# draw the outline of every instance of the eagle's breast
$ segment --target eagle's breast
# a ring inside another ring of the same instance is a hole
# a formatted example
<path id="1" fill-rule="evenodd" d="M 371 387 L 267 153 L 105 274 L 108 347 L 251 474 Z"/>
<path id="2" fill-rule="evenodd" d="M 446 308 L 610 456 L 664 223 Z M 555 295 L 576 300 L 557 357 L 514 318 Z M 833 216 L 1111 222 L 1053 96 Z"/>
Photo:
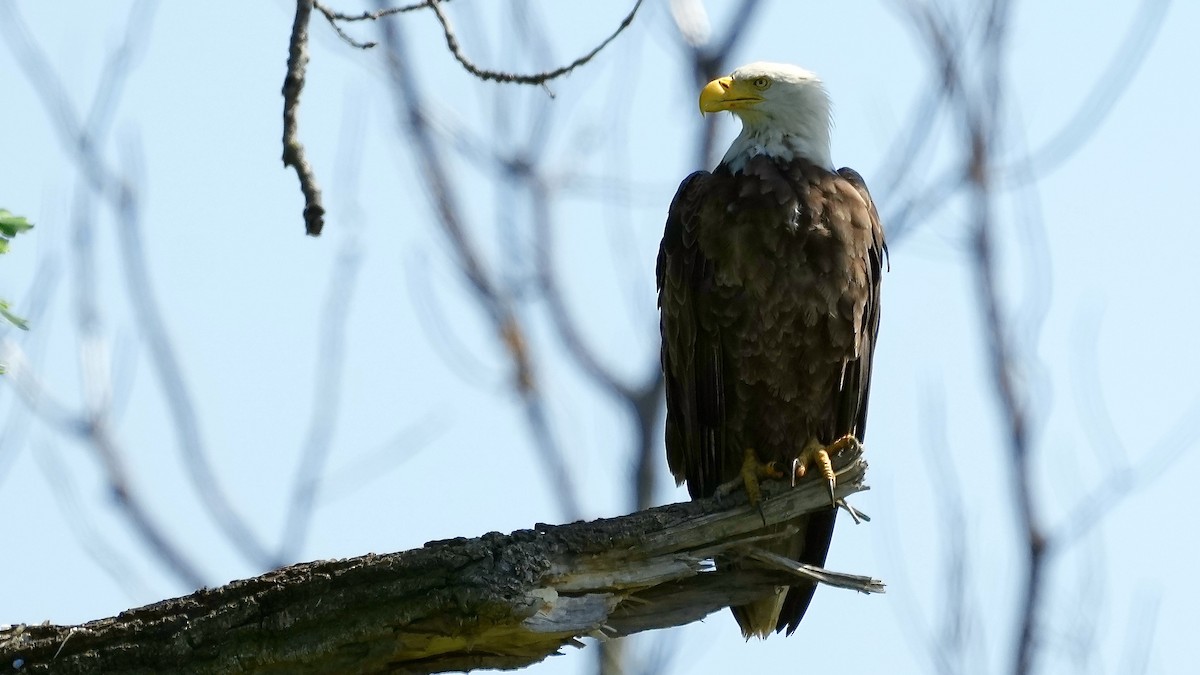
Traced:
<path id="1" fill-rule="evenodd" d="M 705 316 L 722 333 L 744 418 L 740 425 L 748 443 L 792 445 L 824 434 L 822 427 L 832 423 L 838 385 L 846 362 L 856 357 L 866 291 L 865 250 L 856 250 L 862 239 L 845 230 L 855 227 L 838 185 L 839 176 L 801 160 L 783 163 L 762 155 L 751 159 L 741 171 L 725 173 L 708 198 L 725 208 L 705 209 L 699 229 L 699 244 L 714 264 L 713 311 Z"/>

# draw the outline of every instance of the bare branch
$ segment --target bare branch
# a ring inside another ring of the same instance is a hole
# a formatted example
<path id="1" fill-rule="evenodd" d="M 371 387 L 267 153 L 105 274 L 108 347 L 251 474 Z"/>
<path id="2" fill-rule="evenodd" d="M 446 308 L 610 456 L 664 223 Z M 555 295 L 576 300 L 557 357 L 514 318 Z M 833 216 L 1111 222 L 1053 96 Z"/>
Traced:
<path id="1" fill-rule="evenodd" d="M 345 107 L 339 141 L 334 188 L 342 203 L 344 239 L 330 274 L 324 310 L 317 314 L 319 338 L 315 361 L 312 406 L 308 429 L 297 467 L 285 524 L 276 556 L 284 562 L 297 560 L 309 531 L 319 492 L 325 489 L 325 469 L 332 447 L 342 403 L 350 312 L 354 303 L 363 261 L 360 232 L 361 212 L 357 199 L 362 160 L 362 109 L 348 100 Z"/>
<path id="2" fill-rule="evenodd" d="M 338 37 L 351 46 L 355 48 L 366 50 L 375 47 L 378 43 L 371 41 L 365 42 L 361 42 L 352 37 L 341 28 L 338 22 L 339 18 L 338 13 L 334 12 L 316 0 L 313 0 L 313 7 L 323 14 Z"/>
<path id="3" fill-rule="evenodd" d="M 1072 115 L 1051 138 L 1024 160 L 1032 171 L 1022 172 L 1019 167 L 1006 171 L 1003 177 L 1006 183 L 1018 186 L 1047 175 L 1076 154 L 1095 134 L 1132 82 L 1149 53 L 1150 49 L 1164 24 L 1171 0 L 1143 0 L 1140 10 L 1130 26 L 1123 42 L 1113 55 L 1107 68 L 1096 80 L 1092 90 L 1086 95 Z"/>
<path id="4" fill-rule="evenodd" d="M 1046 534 L 1035 504 L 1034 482 L 1028 396 L 1020 389 L 1018 351 L 1011 333 L 1011 318 L 1002 304 L 996 248 L 996 154 L 1005 130 L 1003 115 L 1006 89 L 1002 72 L 1011 8 L 1009 0 L 991 0 L 985 5 L 979 30 L 970 31 L 970 16 L 954 24 L 937 3 L 917 4 L 915 0 L 905 6 L 914 24 L 932 50 L 933 66 L 943 75 L 943 87 L 957 115 L 964 154 L 961 165 L 951 172 L 963 176 L 970 213 L 969 234 L 977 300 L 980 309 L 994 393 L 1003 424 L 1013 506 L 1022 535 L 1025 571 L 1021 586 L 1012 668 L 1013 675 L 1026 675 L 1034 670 L 1039 611 L 1045 600 L 1044 586 L 1048 559 Z M 964 60 L 957 36 L 972 36 L 972 55 L 978 59 L 979 67 L 969 75 L 960 68 Z"/>
<path id="5" fill-rule="evenodd" d="M 321 336 L 318 348 L 313 406 L 307 435 L 300 458 L 283 534 L 277 555 L 278 560 L 293 561 L 301 550 L 310 524 L 320 483 L 333 438 L 340 402 L 346 352 L 346 329 L 363 257 L 355 241 L 347 239 L 333 268 L 324 310 L 319 315 Z"/>
<path id="6" fill-rule="evenodd" d="M 816 478 L 793 488 L 781 482 L 769 485 L 762 512 L 746 504 L 744 494 L 723 504 L 713 499 L 672 505 L 610 519 L 556 526 L 539 525 L 507 535 L 491 534 L 475 539 L 451 539 L 406 552 L 300 564 L 78 626 L 20 625 L 0 630 L 0 662 L 22 661 L 26 673 L 143 671 L 172 673 L 185 665 L 193 673 L 439 672 L 483 668 L 515 668 L 535 663 L 586 636 L 602 640 L 692 622 L 728 606 L 745 603 L 798 583 L 828 583 L 869 593 L 883 592 L 882 583 L 872 578 L 838 573 L 757 552 L 757 543 L 780 535 L 780 526 L 801 515 L 828 507 L 827 487 Z M 833 458 L 839 475 L 837 494 L 843 498 L 864 489 L 865 463 L 858 453 L 846 452 Z M 739 566 L 714 566 L 714 556 L 741 558 Z"/>
<path id="7" fill-rule="evenodd" d="M 539 285 L 548 304 L 548 312 L 553 326 L 566 351 L 572 356 L 586 374 L 619 399 L 631 399 L 635 394 L 629 386 L 619 380 L 614 373 L 600 362 L 590 347 L 586 345 L 570 314 L 554 273 L 552 256 L 554 232 L 551 223 L 550 192 L 542 179 L 527 171 L 521 178 L 529 191 L 534 229 L 534 255 Z"/>
<path id="8" fill-rule="evenodd" d="M 744 0 L 733 15 L 733 19 L 724 35 L 719 39 L 716 47 L 709 47 L 705 44 L 698 44 L 692 41 L 691 26 L 683 22 L 684 15 L 673 12 L 672 17 L 686 52 L 692 75 L 698 84 L 703 84 L 721 75 L 731 51 L 748 28 L 761 4 L 760 0 Z M 715 162 L 715 148 L 716 116 L 705 116 L 701 121 L 697 142 L 696 167 L 710 168 Z M 695 11 L 703 11 L 702 5 Z"/>
<path id="9" fill-rule="evenodd" d="M 387 51 L 387 63 L 396 101 L 395 107 L 402 127 L 412 143 L 437 219 L 456 255 L 459 268 L 469 284 L 475 298 L 491 320 L 498 340 L 508 353 L 513 365 L 513 386 L 521 397 L 525 414 L 551 484 L 563 509 L 571 517 L 578 517 L 582 512 L 564 458 L 554 442 L 542 403 L 524 330 L 508 295 L 493 279 L 469 235 L 439 148 L 433 138 L 420 91 L 409 60 L 400 26 L 395 22 L 382 22 L 381 28 Z"/>
<path id="10" fill-rule="evenodd" d="M 374 21 L 384 17 L 430 7 L 437 0 L 425 0 L 400 7 L 388 8 L 370 12 L 365 11 L 359 14 L 351 15 L 333 10 L 317 0 L 313 0 L 313 7 L 322 13 L 338 36 L 350 46 L 360 49 L 370 49 L 378 45 L 374 41 L 360 42 L 346 33 L 341 27 L 338 22 Z M 451 0 L 441 0 L 446 3 Z"/>
<path id="11" fill-rule="evenodd" d="M 1007 0 L 994 0 L 990 6 L 981 45 L 984 66 L 980 75 L 982 90 L 990 93 L 983 101 L 961 106 L 964 143 L 969 150 L 966 172 L 970 182 L 972 254 L 995 394 L 1005 426 L 1005 442 L 1008 448 L 1014 506 L 1023 532 L 1026 557 L 1025 574 L 1021 585 L 1017 635 L 1012 667 L 1014 675 L 1024 675 L 1033 672 L 1039 610 L 1045 599 L 1046 538 L 1035 504 L 1033 466 L 1026 397 L 1018 390 L 1016 350 L 1009 332 L 1010 323 L 1001 304 L 994 244 L 995 191 L 993 168 L 997 139 L 1003 130 L 1000 115 L 1003 98 L 1001 57 L 1006 38 L 1010 5 Z M 955 59 L 953 54 L 945 54 L 947 64 Z"/>
<path id="12" fill-rule="evenodd" d="M 86 426 L 82 418 L 49 390 L 19 344 L 12 340 L 6 338 L 0 341 L 0 361 L 6 365 L 5 379 L 9 381 L 24 401 L 28 409 L 53 428 L 71 433 L 77 433 Z"/>
<path id="13" fill-rule="evenodd" d="M 437 1 L 444 3 L 450 2 L 452 0 L 424 0 L 399 7 L 385 8 L 374 11 L 365 11 L 361 13 L 352 15 L 326 9 L 320 2 L 313 2 L 331 21 L 342 21 L 353 22 L 370 20 L 374 21 L 387 16 L 427 8 Z"/>
<path id="14" fill-rule="evenodd" d="M 1153 637 L 1159 617 L 1161 598 L 1160 593 L 1144 593 L 1135 604 L 1129 620 L 1127 633 L 1128 637 L 1123 652 L 1118 672 L 1139 675 L 1149 672 L 1150 654 L 1154 641 Z"/>
<path id="15" fill-rule="evenodd" d="M 128 597 L 154 597 L 151 591 L 128 558 L 131 552 L 123 549 L 118 543 L 110 541 L 100 530 L 95 521 L 96 512 L 78 499 L 81 491 L 72 478 L 69 464 L 60 457 L 60 450 L 50 442 L 38 442 L 32 453 L 62 514 L 62 518 L 89 557 L 106 573 L 111 581 L 122 589 Z"/>
<path id="16" fill-rule="evenodd" d="M 298 136 L 298 123 L 299 101 L 305 81 L 308 58 L 308 27 L 314 0 L 297 0 L 296 11 L 289 43 L 289 55 L 286 75 L 282 91 L 284 99 L 283 124 L 283 151 L 282 160 L 285 167 L 292 166 L 296 171 L 305 200 L 304 216 L 306 235 L 319 236 L 323 228 L 325 211 L 321 199 L 321 193 L 311 166 L 307 160 L 304 146 Z"/>
<path id="17" fill-rule="evenodd" d="M 440 7 L 441 0 L 429 0 L 428 5 L 434 12 L 443 29 L 447 47 L 455 58 L 468 72 L 484 81 L 493 81 L 505 83 L 544 85 L 550 81 L 570 73 L 579 67 L 589 62 L 622 33 L 632 22 L 643 0 L 637 0 L 631 10 L 620 23 L 616 30 L 592 50 L 565 66 L 539 73 L 527 74 L 508 73 L 480 68 L 464 55 L 447 17 Z"/>
<path id="18" fill-rule="evenodd" d="M 0 490 L 3 490 L 4 483 L 27 438 L 35 416 L 29 414 L 28 405 L 9 405 L 8 414 L 0 425 Z M 31 325 L 39 325 L 59 284 L 61 276 L 60 265 L 54 256 L 44 257 L 27 292 L 23 294 L 28 310 L 23 313 Z M 25 351 L 6 338 L 0 340 L 0 363 L 6 364 L 11 354 L 20 354 L 24 376 L 36 378 L 35 372 L 39 369 L 40 361 L 48 336 L 47 331 L 33 331 L 22 336 L 22 341 L 30 346 Z M 54 413 L 44 413 L 64 421 L 69 420 L 71 415 L 61 403 L 52 402 L 57 409 Z M 22 383 L 16 383 L 18 388 L 25 389 L 25 396 L 30 395 L 29 386 Z M 44 388 L 39 381 L 35 386 L 39 392 Z M 35 352 L 31 358 L 27 351 Z"/>
<path id="19" fill-rule="evenodd" d="M 43 386 L 28 366 L 22 350 L 13 342 L 6 340 L 0 343 L 0 355 L 10 367 L 6 375 L 15 381 L 17 390 L 30 410 L 59 431 L 88 442 L 94 450 L 115 503 L 137 535 L 172 574 L 186 587 L 197 588 L 205 586 L 205 578 L 191 563 L 182 552 L 152 520 L 144 504 L 135 496 L 120 452 L 109 432 L 103 418 L 94 417 L 86 419 L 69 413 L 60 404 L 52 403 Z"/>
<path id="20" fill-rule="evenodd" d="M 249 560 L 264 567 L 274 566 L 272 559 L 234 509 L 219 485 L 200 436 L 200 426 L 182 370 L 156 299 L 141 241 L 141 209 L 136 188 L 121 171 L 108 165 L 97 151 L 103 139 L 90 134 L 91 130 L 83 126 L 73 109 L 59 78 L 37 46 L 31 42 L 22 21 L 10 4 L 0 3 L 0 28 L 8 38 L 6 42 L 54 122 L 55 131 L 90 189 L 98 195 L 114 213 L 126 290 L 139 326 L 145 335 L 156 371 L 171 415 L 188 476 L 209 514 L 230 540 Z M 134 5 L 125 38 L 126 44 L 144 40 L 151 32 L 145 27 L 155 3 L 141 2 Z M 117 98 L 113 92 L 124 80 L 125 68 L 109 67 L 103 71 L 109 80 L 100 83 L 98 100 L 115 106 Z M 122 45 L 112 58 L 120 63 L 130 63 L 125 56 L 134 48 Z M 94 108 L 89 119 L 104 121 L 108 114 Z M 97 131 L 103 131 L 107 125 L 97 122 Z M 39 408 L 46 403 L 40 399 L 34 399 Z"/>
<path id="21" fill-rule="evenodd" d="M 1194 421 L 1200 417 L 1200 396 L 1196 396 L 1188 407 L 1141 458 L 1130 464 L 1123 464 L 1110 468 L 1100 484 L 1081 499 L 1057 527 L 1048 541 L 1051 550 L 1056 552 L 1077 542 L 1101 523 L 1106 516 L 1130 495 L 1147 486 L 1160 477 L 1179 459 L 1200 442 L 1200 427 Z"/>
<path id="22" fill-rule="evenodd" d="M 149 510 L 135 495 L 120 451 L 104 419 L 90 420 L 86 437 L 96 450 L 103 467 L 112 497 L 136 533 L 154 554 L 179 581 L 187 587 L 200 588 L 206 586 L 206 575 L 202 574 L 176 545 L 169 540 L 166 532 L 152 520 Z"/>

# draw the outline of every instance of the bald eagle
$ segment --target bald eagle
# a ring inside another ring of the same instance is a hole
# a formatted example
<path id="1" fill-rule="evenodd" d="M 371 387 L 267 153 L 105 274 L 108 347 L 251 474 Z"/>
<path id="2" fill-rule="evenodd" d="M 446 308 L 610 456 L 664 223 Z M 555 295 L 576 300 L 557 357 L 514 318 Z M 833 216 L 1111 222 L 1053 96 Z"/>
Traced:
<path id="1" fill-rule="evenodd" d="M 837 443 L 863 439 L 872 363 L 879 320 L 880 279 L 886 248 L 878 214 L 861 176 L 850 168 L 834 169 L 830 157 L 830 103 L 822 83 L 813 73 L 795 66 L 762 62 L 746 65 L 704 87 L 699 100 L 702 113 L 730 111 L 741 119 L 742 129 L 714 171 L 697 171 L 684 179 L 671 203 L 656 266 L 667 406 L 666 449 L 670 469 L 679 483 L 686 482 L 691 498 L 711 497 L 721 485 L 744 484 L 752 502 L 759 501 L 759 477 L 796 478 L 815 468 L 834 488 L 827 450 Z M 813 583 L 779 588 L 773 596 L 731 609 L 745 637 L 794 632 L 814 595 Z M 779 526 L 797 529 L 794 535 L 766 544 L 771 551 L 801 562 L 823 566 L 832 536 L 837 509 L 832 507 Z M 718 566 L 739 564 L 718 559 Z"/>

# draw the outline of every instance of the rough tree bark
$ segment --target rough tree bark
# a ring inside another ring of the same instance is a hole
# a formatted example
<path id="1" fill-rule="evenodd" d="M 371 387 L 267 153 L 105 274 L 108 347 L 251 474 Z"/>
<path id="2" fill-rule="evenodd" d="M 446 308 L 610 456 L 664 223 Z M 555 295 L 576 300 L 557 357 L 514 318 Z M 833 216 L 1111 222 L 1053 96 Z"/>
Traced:
<path id="1" fill-rule="evenodd" d="M 77 626 L 21 625 L 0 628 L 0 662 L 23 673 L 425 673 L 482 668 L 518 668 L 540 661 L 566 645 L 583 646 L 580 637 L 606 638 L 694 622 L 728 605 L 743 603 L 801 579 L 870 592 L 882 592 L 882 582 L 803 565 L 758 550 L 767 526 L 828 505 L 828 492 L 821 480 L 806 480 L 793 489 L 785 485 L 768 486 L 761 511 L 746 505 L 744 495 L 665 506 L 617 518 L 555 526 L 539 524 L 529 530 L 439 541 L 405 552 L 299 564 Z M 839 499 L 864 489 L 865 463 L 856 449 L 835 457 Z M 713 567 L 713 556 L 739 557 L 759 563 L 732 571 Z"/>

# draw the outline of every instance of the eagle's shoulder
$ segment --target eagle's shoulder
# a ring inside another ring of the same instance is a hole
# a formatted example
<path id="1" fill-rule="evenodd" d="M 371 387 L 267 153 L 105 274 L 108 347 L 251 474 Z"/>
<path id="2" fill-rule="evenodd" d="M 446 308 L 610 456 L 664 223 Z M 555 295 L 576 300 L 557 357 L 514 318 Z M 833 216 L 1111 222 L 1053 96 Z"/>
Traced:
<path id="1" fill-rule="evenodd" d="M 666 264 L 670 256 L 694 246 L 697 223 L 697 214 L 713 174 L 700 170 L 688 175 L 681 183 L 669 207 L 658 259 L 657 269 L 658 289 L 662 292 Z"/>

